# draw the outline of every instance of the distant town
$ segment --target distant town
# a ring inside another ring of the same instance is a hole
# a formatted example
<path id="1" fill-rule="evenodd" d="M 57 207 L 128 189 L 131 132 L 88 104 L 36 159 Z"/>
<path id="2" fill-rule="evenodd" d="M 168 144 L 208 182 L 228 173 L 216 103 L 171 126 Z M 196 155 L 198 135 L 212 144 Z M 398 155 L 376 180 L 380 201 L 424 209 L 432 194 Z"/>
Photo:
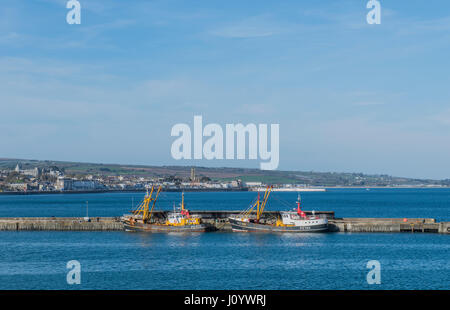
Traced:
<path id="1" fill-rule="evenodd" d="M 76 192 L 129 191 L 144 191 L 153 186 L 162 186 L 164 191 L 237 191 L 260 190 L 268 184 L 274 185 L 275 190 L 284 191 L 321 191 L 331 187 L 450 187 L 450 180 L 426 180 L 395 177 L 384 175 L 367 175 L 360 173 L 334 173 L 283 171 L 263 171 L 256 169 L 165 166 L 161 167 L 94 164 L 48 161 L 0 159 L 0 193 L 31 193 Z"/>
<path id="2" fill-rule="evenodd" d="M 244 184 L 239 180 L 234 180 L 226 182 L 213 182 L 209 177 L 198 177 L 195 173 L 195 168 L 191 168 L 191 174 L 189 178 L 182 178 L 174 176 L 160 177 L 145 177 L 133 175 L 91 175 L 93 174 L 81 175 L 67 174 L 61 169 L 55 166 L 46 168 L 40 168 L 36 167 L 29 169 L 22 169 L 19 162 L 13 170 L 4 170 L 0 171 L 0 191 L 5 192 L 30 192 L 42 191 L 46 192 L 61 191 L 138 191 L 145 190 L 153 186 L 157 186 L 161 185 L 166 190 L 194 189 L 237 190 L 242 190 L 246 187 L 258 186 L 262 186 L 262 182 L 248 182 Z"/>

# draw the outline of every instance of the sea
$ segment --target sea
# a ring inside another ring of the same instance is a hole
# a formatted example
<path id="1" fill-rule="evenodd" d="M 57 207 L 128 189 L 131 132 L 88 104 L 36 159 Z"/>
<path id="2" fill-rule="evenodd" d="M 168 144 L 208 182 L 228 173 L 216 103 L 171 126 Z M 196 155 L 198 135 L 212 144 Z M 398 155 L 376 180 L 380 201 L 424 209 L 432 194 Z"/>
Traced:
<path id="1" fill-rule="evenodd" d="M 153 234 L 125 232 L 29 231 L 0 231 L 0 290 L 55 289 L 80 290 L 90 289 L 123 290 L 198 289 L 227 290 L 250 289 L 320 290 L 325 289 L 348 290 L 374 289 L 381 290 L 402 289 L 409 290 L 450 289 L 450 235 L 427 233 L 349 233 L 255 234 L 230 232 Z M 375 189 L 329 189 L 325 192 L 303 192 L 301 197 L 304 210 L 334 211 L 336 217 L 434 218 L 438 221 L 450 221 L 450 189 Z M 120 216 L 136 207 L 145 195 L 141 192 L 121 193 L 56 194 L 34 195 L 0 195 L 0 217 L 83 217 Z M 251 192 L 185 192 L 186 207 L 192 210 L 243 210 L 249 206 L 257 193 Z M 269 200 L 266 210 L 284 210 L 295 207 L 297 192 L 274 192 Z M 181 193 L 161 193 L 157 203 L 157 209 L 168 210 L 181 201 Z M 73 276 L 74 269 L 71 260 L 79 263 L 79 278 Z"/>

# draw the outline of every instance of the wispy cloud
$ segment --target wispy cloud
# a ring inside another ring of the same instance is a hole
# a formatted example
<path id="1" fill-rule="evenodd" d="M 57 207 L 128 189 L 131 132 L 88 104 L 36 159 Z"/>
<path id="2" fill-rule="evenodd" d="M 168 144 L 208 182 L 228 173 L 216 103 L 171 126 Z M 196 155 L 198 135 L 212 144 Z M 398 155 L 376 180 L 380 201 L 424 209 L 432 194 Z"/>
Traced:
<path id="1" fill-rule="evenodd" d="M 85 1 L 81 0 L 79 1 L 83 10 L 91 11 L 92 12 L 97 14 L 101 14 L 111 10 L 115 8 L 120 5 L 120 2 L 111 1 L 95 0 L 91 0 Z M 63 7 L 65 8 L 68 1 L 69 0 L 40 0 L 41 2 L 45 2 Z"/>
<path id="2" fill-rule="evenodd" d="M 282 33 L 284 29 L 280 24 L 273 21 L 266 16 L 257 16 L 255 17 L 250 17 L 236 22 L 221 26 L 211 31 L 210 30 L 210 34 L 221 37 L 230 38 L 250 38 L 267 37 Z"/>
<path id="3" fill-rule="evenodd" d="M 252 104 L 246 103 L 241 106 L 237 112 L 239 113 L 243 113 L 253 115 L 257 114 L 258 115 L 265 115 L 275 113 L 276 109 L 273 105 L 267 104 L 257 104 L 259 103 Z"/>
<path id="4" fill-rule="evenodd" d="M 430 120 L 437 122 L 442 125 L 446 125 L 446 126 L 450 125 L 450 109 L 447 109 L 438 114 L 436 114 L 430 117 Z"/>
<path id="5" fill-rule="evenodd" d="M 17 40 L 21 38 L 21 36 L 16 32 L 11 32 L 4 34 L 0 35 L 0 44 L 10 44 L 17 41 Z"/>
<path id="6" fill-rule="evenodd" d="M 402 35 L 434 34 L 432 35 L 447 33 L 450 31 L 450 16 L 445 17 L 432 19 L 420 20 L 408 18 L 400 19 L 396 24 L 397 34 Z"/>
<path id="7" fill-rule="evenodd" d="M 353 103 L 353 105 L 360 106 L 371 106 L 382 105 L 386 104 L 385 102 L 369 101 L 360 101 L 362 102 L 357 102 Z"/>
<path id="8" fill-rule="evenodd" d="M 80 29 L 81 33 L 82 32 L 88 37 L 92 38 L 98 36 L 107 31 L 116 30 L 126 28 L 137 23 L 133 20 L 129 19 L 118 19 L 110 22 L 100 24 L 96 24 L 91 26 L 86 26 Z"/>
<path id="9" fill-rule="evenodd" d="M 275 34 L 275 32 L 270 30 L 261 29 L 257 27 L 245 26 L 244 27 L 240 26 L 230 26 L 226 27 L 212 31 L 211 34 L 222 37 L 231 38 L 245 38 L 266 37 L 271 36 Z"/>

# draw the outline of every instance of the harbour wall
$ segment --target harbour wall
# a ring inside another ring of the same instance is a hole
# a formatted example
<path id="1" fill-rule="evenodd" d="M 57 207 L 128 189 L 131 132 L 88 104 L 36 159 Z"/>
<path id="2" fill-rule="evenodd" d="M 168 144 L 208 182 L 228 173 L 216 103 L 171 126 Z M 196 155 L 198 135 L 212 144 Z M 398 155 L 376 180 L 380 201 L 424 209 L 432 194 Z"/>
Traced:
<path id="1" fill-rule="evenodd" d="M 419 232 L 444 233 L 445 229 L 440 227 L 446 222 L 437 223 L 435 219 L 427 218 L 350 218 L 336 218 L 329 221 L 329 230 L 336 232 Z"/>
<path id="2" fill-rule="evenodd" d="M 450 234 L 450 222 L 436 222 L 435 219 L 425 218 L 410 218 L 406 219 L 400 218 L 334 218 L 334 212 L 330 211 L 324 213 L 316 212 L 316 215 L 328 218 L 330 232 L 340 232 L 347 233 L 368 232 L 375 233 L 380 232 L 397 233 L 406 232 L 435 233 Z M 11 218 L 0 218 L 0 231 L 110 231 L 123 231 L 124 229 L 119 217 L 95 217 L 87 219 L 80 217 L 19 217 Z M 213 230 L 222 231 L 232 231 L 227 216 L 238 214 L 238 211 L 197 211 L 190 214 L 201 216 L 204 223 L 210 226 Z M 278 212 L 274 211 L 267 214 L 263 221 L 270 220 L 271 216 L 276 216 Z M 159 218 L 164 216 L 163 211 L 155 212 L 155 217 Z"/>
<path id="3" fill-rule="evenodd" d="M 443 222 L 439 223 L 439 233 L 448 234 L 450 234 L 450 222 Z"/>
<path id="4" fill-rule="evenodd" d="M 19 231 L 120 231 L 124 229 L 122 224 L 119 218 L 109 217 L 102 217 L 90 218 L 88 221 L 83 218 L 64 218 L 50 217 L 46 218 L 30 217 L 26 218 L 23 217 L 19 218 L 0 218 L 0 230 Z"/>

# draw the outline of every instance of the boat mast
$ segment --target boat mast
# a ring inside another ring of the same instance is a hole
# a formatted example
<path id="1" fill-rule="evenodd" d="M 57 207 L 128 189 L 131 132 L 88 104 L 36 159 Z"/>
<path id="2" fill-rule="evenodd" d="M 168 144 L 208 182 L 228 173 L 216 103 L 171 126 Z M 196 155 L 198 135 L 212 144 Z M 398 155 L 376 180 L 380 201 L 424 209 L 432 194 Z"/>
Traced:
<path id="1" fill-rule="evenodd" d="M 260 206 L 259 197 L 258 195 L 258 201 L 257 216 L 256 221 L 259 222 L 261 216 L 267 203 L 270 193 L 273 187 L 274 186 L 267 186 L 263 200 Z"/>
<path id="2" fill-rule="evenodd" d="M 182 196 L 181 209 L 182 210 L 184 211 L 184 192 L 182 192 Z"/>
<path id="3" fill-rule="evenodd" d="M 304 212 L 302 211 L 300 206 L 301 204 L 301 199 L 300 194 L 298 194 L 297 207 L 297 214 L 303 218 L 307 217 L 306 216 Z"/>
<path id="4" fill-rule="evenodd" d="M 258 195 L 256 203 L 257 208 L 256 213 L 257 211 L 257 220 L 259 220 L 260 206 L 260 193 L 258 190 Z"/>
<path id="5" fill-rule="evenodd" d="M 150 212 L 148 221 L 150 222 L 153 212 L 154 208 L 160 192 L 162 188 L 161 184 L 158 188 L 155 198 L 154 197 L 153 202 Z"/>
<path id="6" fill-rule="evenodd" d="M 250 205 L 248 209 L 244 210 L 240 215 L 243 219 L 248 219 L 253 211 L 254 211 L 256 206 L 256 221 L 260 221 L 259 220 L 264 210 L 266 204 L 269 197 L 270 191 L 272 190 L 273 186 L 267 186 L 262 203 L 260 198 L 260 194 L 258 191 L 258 196 L 255 202 Z"/>
<path id="7" fill-rule="evenodd" d="M 148 190 L 144 199 L 143 208 L 143 222 L 145 222 L 147 218 L 149 211 L 149 202 L 151 201 L 151 197 L 154 190 L 154 186 L 152 186 L 150 194 L 148 194 Z"/>

